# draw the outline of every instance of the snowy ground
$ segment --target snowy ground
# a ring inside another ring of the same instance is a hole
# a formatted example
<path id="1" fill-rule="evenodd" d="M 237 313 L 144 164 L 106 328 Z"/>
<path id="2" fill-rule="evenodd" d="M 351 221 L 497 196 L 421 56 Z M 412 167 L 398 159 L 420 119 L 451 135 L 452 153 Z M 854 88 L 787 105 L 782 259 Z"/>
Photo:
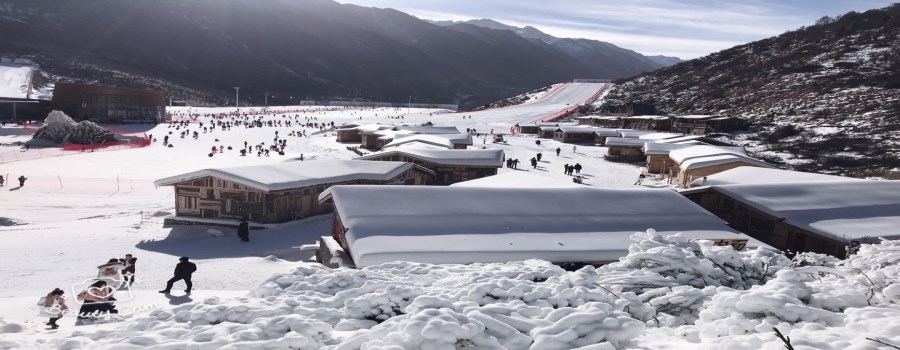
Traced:
<path id="1" fill-rule="evenodd" d="M 25 98 L 27 94 L 29 76 L 33 67 L 25 64 L 11 63 L 0 63 L 0 97 L 17 98 Z"/>
<path id="2" fill-rule="evenodd" d="M 418 348 L 425 341 L 496 348 L 495 340 L 510 349 L 528 348 L 559 349 L 608 342 L 593 349 L 618 347 L 692 349 L 699 347 L 749 349 L 782 347 L 758 322 L 774 322 L 795 338 L 819 341 L 817 334 L 846 338 L 859 349 L 874 349 L 877 345 L 863 339 L 866 333 L 900 345 L 900 309 L 889 302 L 895 290 L 880 291 L 897 279 L 897 259 L 888 261 L 871 273 L 878 284 L 877 309 L 828 310 L 839 316 L 801 309 L 789 323 L 757 316 L 778 311 L 774 305 L 792 305 L 820 294 L 828 306 L 843 297 L 847 307 L 865 306 L 863 282 L 828 282 L 850 288 L 843 295 L 824 287 L 799 287 L 798 276 L 785 276 L 787 283 L 729 297 L 722 284 L 739 290 L 748 288 L 711 269 L 712 263 L 691 260 L 694 252 L 681 257 L 690 261 L 687 273 L 657 275 L 658 266 L 641 271 L 641 264 L 611 267 L 608 276 L 589 270 L 569 273 L 541 262 L 442 267 L 417 264 L 378 267 L 364 271 L 328 270 L 301 262 L 308 258 L 292 248 L 329 232 L 330 217 L 322 216 L 251 232 L 251 243 L 239 243 L 232 230 L 205 226 L 163 227 L 161 218 L 174 212 L 172 188 L 154 188 L 152 180 L 203 168 L 278 162 L 303 155 L 307 159 L 350 159 L 357 156 L 335 141 L 334 133 L 311 128 L 270 127 L 201 133 L 197 140 L 179 137 L 180 130 L 163 125 L 130 127 L 159 139 L 149 148 L 64 155 L 1 163 L 3 177 L 29 177 L 24 187 L 0 187 L 0 231 L 3 241 L 0 294 L 0 348 L 188 348 L 294 348 L 315 349 L 343 344 L 335 349 L 375 348 L 380 341 Z M 66 289 L 71 304 L 73 287 L 96 275 L 96 265 L 128 253 L 136 255 L 139 283 L 130 291 L 119 291 L 125 323 L 74 327 L 74 317 L 63 318 L 59 331 L 47 331 L 36 314 L 35 300 L 55 287 Z M 508 157 L 522 160 L 518 170 L 503 168 L 501 172 L 522 172 L 557 183 L 573 183 L 563 172 L 563 164 L 581 163 L 586 186 L 625 188 L 634 186 L 640 167 L 604 161 L 605 147 L 571 146 L 519 135 L 507 137 L 509 144 L 494 144 L 479 138 L 474 147 L 503 148 Z M 304 110 L 265 118 L 321 122 L 366 122 L 449 125 L 467 128 L 506 130 L 526 116 L 501 109 L 474 113 L 472 119 L 438 110 L 376 109 L 321 109 L 314 107 L 275 107 L 271 110 Z M 189 298 L 178 291 L 168 298 L 158 293 L 180 256 L 191 256 L 200 268 L 194 277 L 195 291 Z M 276 131 L 289 140 L 285 156 L 241 157 L 234 150 L 208 157 L 211 147 L 271 143 Z M 719 264 L 738 264 L 751 273 L 771 264 L 763 279 L 772 278 L 781 265 L 761 256 L 743 257 L 705 247 L 707 257 Z M 653 292 L 609 285 L 610 294 L 591 286 L 597 280 L 635 280 L 670 286 Z M 678 243 L 644 236 L 650 257 L 683 253 Z M 642 298 L 673 307 L 671 317 L 657 314 L 655 322 Z M 715 299 L 704 327 L 676 328 L 704 317 L 698 305 Z M 3 128 L 1 144 L 28 139 L 17 130 Z M 733 303 L 744 296 L 763 310 L 735 311 Z M 220 113 L 233 109 L 173 108 L 174 113 Z M 5 146 L 3 150 L 24 155 L 41 150 Z M 539 151 L 545 156 L 536 170 L 526 164 Z M 821 326 L 793 322 L 806 317 L 822 317 Z M 758 303 L 751 300 L 778 293 L 789 295 Z M 715 281 L 692 282 L 687 276 L 711 276 Z M 162 147 L 161 140 L 171 131 L 172 148 Z M 305 130 L 310 137 L 288 137 L 289 132 Z M 374 326 L 392 314 L 407 314 Z M 715 319 L 729 317 L 735 320 L 718 324 Z M 677 285 L 699 283 L 685 290 Z M 852 323 L 854 332 L 840 327 Z M 660 321 L 668 327 L 654 328 Z"/>

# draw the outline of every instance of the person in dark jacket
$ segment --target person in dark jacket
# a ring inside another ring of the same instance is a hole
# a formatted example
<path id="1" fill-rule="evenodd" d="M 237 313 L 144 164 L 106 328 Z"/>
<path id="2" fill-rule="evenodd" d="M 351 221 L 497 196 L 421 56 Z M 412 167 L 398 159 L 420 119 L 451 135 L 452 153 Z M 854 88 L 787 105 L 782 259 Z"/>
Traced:
<path id="1" fill-rule="evenodd" d="M 538 162 L 537 159 L 533 157 L 533 158 L 530 159 L 531 164 L 535 170 Z"/>
<path id="2" fill-rule="evenodd" d="M 28 179 L 23 175 L 18 178 L 18 180 L 21 188 L 22 186 L 23 188 L 25 181 Z"/>
<path id="3" fill-rule="evenodd" d="M 556 155 L 559 156 L 560 154 L 561 150 L 560 148 L 556 148 Z"/>
<path id="4" fill-rule="evenodd" d="M 124 277 L 123 286 L 131 287 L 134 282 L 136 272 L 136 268 L 135 264 L 137 259 L 130 254 L 126 254 L 125 258 L 121 260 L 125 263 L 125 267 L 122 271 L 123 277 Z"/>
<path id="5" fill-rule="evenodd" d="M 191 276 L 197 269 L 195 264 L 190 262 L 188 257 L 181 257 L 174 271 L 174 277 L 167 281 L 166 289 L 159 291 L 160 293 L 169 294 L 174 283 L 180 280 L 184 281 L 187 288 L 184 293 L 191 294 L 192 285 Z"/>
<path id="6" fill-rule="evenodd" d="M 237 233 L 239 237 L 242 242 L 248 242 L 249 240 L 249 225 L 246 219 L 242 219 L 239 224 Z"/>
<path id="7" fill-rule="evenodd" d="M 582 165 L 581 167 L 580 163 L 576 163 L 573 167 L 575 173 L 580 175 L 580 171 L 582 170 Z"/>

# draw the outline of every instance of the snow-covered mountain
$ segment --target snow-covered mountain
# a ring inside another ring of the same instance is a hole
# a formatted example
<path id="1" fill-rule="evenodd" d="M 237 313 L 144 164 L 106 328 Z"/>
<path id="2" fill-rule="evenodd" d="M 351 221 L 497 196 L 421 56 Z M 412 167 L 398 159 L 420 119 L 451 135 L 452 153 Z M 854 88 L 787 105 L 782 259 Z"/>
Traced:
<path id="1" fill-rule="evenodd" d="M 578 60 L 586 63 L 602 61 L 610 61 L 620 65 L 631 65 L 635 67 L 646 66 L 659 68 L 666 67 L 682 62 L 681 58 L 666 56 L 648 56 L 640 54 L 634 51 L 619 47 L 611 43 L 594 40 L 577 38 L 558 38 L 543 32 L 531 26 L 517 27 L 501 23 L 491 19 L 476 19 L 467 21 L 456 22 L 452 21 L 432 21 L 432 23 L 453 28 L 461 23 L 490 29 L 511 31 L 524 38 L 540 41 L 551 45 Z"/>
<path id="2" fill-rule="evenodd" d="M 660 113 L 685 114 L 719 114 L 749 118 L 758 126 L 753 134 L 736 137 L 769 161 L 780 162 L 799 170 L 836 172 L 864 176 L 897 176 L 896 168 L 900 168 L 900 135 L 897 131 L 900 124 L 900 4 L 861 13 L 851 12 L 835 19 L 823 18 L 813 25 L 770 38 L 742 45 L 621 82 L 607 95 L 606 103 L 616 105 L 635 102 L 654 104 Z"/>
<path id="3" fill-rule="evenodd" d="M 341 4 L 330 0 L 272 1 L 230 0 L 152 0 L 70 2 L 47 0 L 0 0 L 0 32 L 17 34 L 0 36 L 0 54 L 10 57 L 28 57 L 37 62 L 48 75 L 121 86 L 176 86 L 178 91 L 201 91 L 210 95 L 207 101 L 221 104 L 234 95 L 231 86 L 242 86 L 241 96 L 261 105 L 265 92 L 284 98 L 312 99 L 344 97 L 391 101 L 447 102 L 471 107 L 574 78 L 624 78 L 656 69 L 662 66 L 636 53 L 617 48 L 626 55 L 596 55 L 590 44 L 570 45 L 571 49 L 521 37 L 515 33 L 465 24 L 438 26 L 398 11 Z M 165 82 L 152 85 L 144 77 Z M 112 79 L 109 71 L 124 73 Z"/>

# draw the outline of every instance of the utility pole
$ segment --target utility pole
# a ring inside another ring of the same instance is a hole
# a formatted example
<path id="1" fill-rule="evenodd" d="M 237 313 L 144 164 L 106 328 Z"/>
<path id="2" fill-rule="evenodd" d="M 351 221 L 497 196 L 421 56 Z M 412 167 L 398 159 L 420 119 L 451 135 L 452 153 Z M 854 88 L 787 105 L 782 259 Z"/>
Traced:
<path id="1" fill-rule="evenodd" d="M 409 96 L 408 105 L 408 110 L 407 114 L 410 114 L 411 99 L 411 95 Z"/>
<path id="2" fill-rule="evenodd" d="M 265 97 L 265 105 L 266 109 L 268 105 L 267 103 L 267 100 L 269 93 L 267 92 L 264 93 Z"/>
<path id="3" fill-rule="evenodd" d="M 236 92 L 236 108 L 239 109 L 239 89 L 242 87 L 234 87 L 234 88 Z"/>

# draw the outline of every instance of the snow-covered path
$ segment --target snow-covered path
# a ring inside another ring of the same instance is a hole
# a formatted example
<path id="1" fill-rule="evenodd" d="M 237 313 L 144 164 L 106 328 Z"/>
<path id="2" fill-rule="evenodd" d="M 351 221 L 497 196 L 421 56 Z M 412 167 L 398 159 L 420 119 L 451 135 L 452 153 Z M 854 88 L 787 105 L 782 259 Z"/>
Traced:
<path id="1" fill-rule="evenodd" d="M 449 123 L 465 127 L 477 127 L 479 131 L 493 128 L 500 132 L 505 132 L 512 126 L 516 124 L 530 124 L 535 121 L 552 115 L 558 112 L 584 104 L 593 96 L 609 86 L 605 83 L 567 83 L 557 88 L 554 88 L 544 95 L 531 102 L 513 106 L 472 112 L 464 112 L 440 115 L 450 119 Z M 455 122 L 451 119 L 456 118 L 460 120 Z"/>

